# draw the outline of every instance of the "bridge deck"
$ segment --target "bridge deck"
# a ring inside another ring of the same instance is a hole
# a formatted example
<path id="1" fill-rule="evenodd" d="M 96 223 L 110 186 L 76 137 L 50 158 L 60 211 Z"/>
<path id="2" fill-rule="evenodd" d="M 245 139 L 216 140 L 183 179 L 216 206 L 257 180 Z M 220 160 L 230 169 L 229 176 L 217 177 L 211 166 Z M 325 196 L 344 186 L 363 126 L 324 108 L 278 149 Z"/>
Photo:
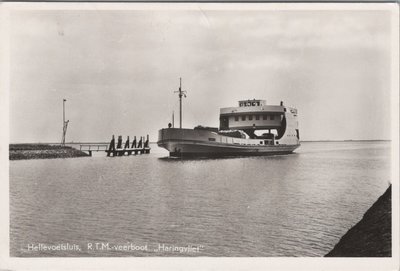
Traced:
<path id="1" fill-rule="evenodd" d="M 115 156 L 121 156 L 125 154 L 126 153 L 129 155 L 133 153 L 136 154 L 140 153 L 141 154 L 145 153 L 149 153 L 151 148 L 150 147 L 146 147 L 126 148 L 116 148 L 116 145 L 114 149 L 110 150 L 110 145 L 108 144 L 81 144 L 80 146 L 80 150 L 84 152 L 88 152 L 90 156 L 93 152 L 101 152 L 112 153 L 114 157 Z"/>
<path id="2" fill-rule="evenodd" d="M 122 136 L 118 136 L 118 140 L 119 141 L 115 142 L 114 134 L 109 144 L 100 143 L 102 144 L 91 143 L 93 144 L 80 144 L 80 151 L 88 152 L 91 157 L 92 152 L 106 152 L 108 156 L 120 156 L 136 154 L 146 154 L 150 153 L 149 140 L 148 134 L 146 139 L 142 136 L 138 142 L 135 135 L 133 142 L 130 142 L 129 135 L 125 143 L 122 142 Z"/>

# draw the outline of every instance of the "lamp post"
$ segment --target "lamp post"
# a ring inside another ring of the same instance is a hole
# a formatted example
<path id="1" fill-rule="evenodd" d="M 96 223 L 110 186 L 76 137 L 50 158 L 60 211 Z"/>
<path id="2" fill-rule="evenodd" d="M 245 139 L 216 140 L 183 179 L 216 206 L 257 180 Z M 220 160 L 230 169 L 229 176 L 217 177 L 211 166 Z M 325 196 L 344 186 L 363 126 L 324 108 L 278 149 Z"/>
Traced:
<path id="1" fill-rule="evenodd" d="M 68 100 L 64 99 L 63 100 L 63 131 L 61 143 L 62 146 L 65 146 L 65 140 L 67 128 L 69 120 L 65 121 L 65 102 Z"/>
<path id="2" fill-rule="evenodd" d="M 66 99 L 63 99 L 63 127 L 65 124 L 65 105 Z"/>

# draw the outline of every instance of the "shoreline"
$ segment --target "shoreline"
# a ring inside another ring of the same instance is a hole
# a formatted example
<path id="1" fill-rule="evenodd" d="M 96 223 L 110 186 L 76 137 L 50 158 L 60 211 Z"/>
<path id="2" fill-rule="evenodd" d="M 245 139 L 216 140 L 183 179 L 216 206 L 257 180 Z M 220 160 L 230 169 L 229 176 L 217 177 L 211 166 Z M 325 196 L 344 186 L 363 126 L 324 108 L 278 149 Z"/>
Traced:
<path id="1" fill-rule="evenodd" d="M 72 147 L 66 146 L 57 146 L 45 144 L 9 144 L 9 161 L 16 160 L 21 160 L 44 159 L 65 158 L 88 157 L 90 155 L 83 152 Z"/>
<path id="2" fill-rule="evenodd" d="M 390 185 L 384 193 L 378 199 L 366 212 L 361 220 L 357 224 L 350 228 L 329 253 L 323 257 L 392 257 L 392 217 L 391 194 L 391 189 L 392 185 Z"/>

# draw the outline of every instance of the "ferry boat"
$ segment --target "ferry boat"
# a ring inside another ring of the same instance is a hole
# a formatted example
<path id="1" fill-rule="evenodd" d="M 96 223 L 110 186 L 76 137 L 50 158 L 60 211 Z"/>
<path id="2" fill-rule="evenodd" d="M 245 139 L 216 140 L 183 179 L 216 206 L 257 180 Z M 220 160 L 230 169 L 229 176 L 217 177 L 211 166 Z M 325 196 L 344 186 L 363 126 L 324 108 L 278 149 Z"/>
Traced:
<path id="1" fill-rule="evenodd" d="M 167 149 L 171 157 L 209 157 L 232 156 L 264 155 L 287 154 L 291 153 L 300 146 L 300 140 L 297 116 L 298 112 L 296 108 L 285 106 L 281 101 L 279 105 L 268 105 L 265 100 L 259 99 L 240 100 L 237 107 L 220 108 L 220 123 L 219 128 L 198 126 L 191 129 L 182 129 L 182 97 L 186 93 L 182 91 L 180 83 L 179 93 L 180 103 L 180 128 L 175 128 L 170 123 L 168 128 L 159 130 L 157 146 Z"/>

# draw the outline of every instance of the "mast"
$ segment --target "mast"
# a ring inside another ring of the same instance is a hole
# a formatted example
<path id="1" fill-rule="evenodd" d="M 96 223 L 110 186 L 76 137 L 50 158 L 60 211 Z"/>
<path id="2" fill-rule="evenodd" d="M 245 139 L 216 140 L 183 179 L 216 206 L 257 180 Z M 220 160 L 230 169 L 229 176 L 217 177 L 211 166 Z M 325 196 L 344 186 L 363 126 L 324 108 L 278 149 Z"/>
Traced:
<path id="1" fill-rule="evenodd" d="M 172 113 L 172 128 L 174 128 L 174 110 Z"/>
<path id="2" fill-rule="evenodd" d="M 180 105 L 179 109 L 180 121 L 180 129 L 182 129 L 182 96 L 185 97 L 186 97 L 186 91 L 182 91 L 182 78 L 180 78 L 180 84 L 179 91 L 175 91 L 175 93 L 180 93 L 178 94 L 179 98 L 179 101 Z"/>

